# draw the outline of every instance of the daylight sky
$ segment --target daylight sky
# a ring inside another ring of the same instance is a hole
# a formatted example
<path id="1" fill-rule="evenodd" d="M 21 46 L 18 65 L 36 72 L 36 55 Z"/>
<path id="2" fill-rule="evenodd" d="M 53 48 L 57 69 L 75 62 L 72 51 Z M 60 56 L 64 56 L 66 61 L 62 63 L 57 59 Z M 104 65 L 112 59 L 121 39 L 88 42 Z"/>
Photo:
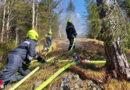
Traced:
<path id="1" fill-rule="evenodd" d="M 62 5 L 62 6 L 64 10 L 62 14 L 61 15 L 61 21 L 60 21 L 62 24 L 62 28 L 63 32 L 62 30 L 63 34 L 66 34 L 65 33 L 65 31 L 67 19 L 71 19 L 75 27 L 78 34 L 78 37 L 85 37 L 87 33 L 86 30 L 87 26 L 85 24 L 85 20 L 84 15 L 87 14 L 85 8 L 85 4 L 84 0 L 72 0 L 75 7 L 75 12 L 71 13 L 67 11 L 66 10 L 67 6 L 68 7 L 70 0 L 63 0 Z M 71 18 L 66 18 L 66 16 L 70 17 Z M 64 36 L 66 35 L 64 35 L 62 35 Z"/>
<path id="2" fill-rule="evenodd" d="M 74 4 L 75 8 L 75 11 L 80 19 L 81 23 L 84 23 L 84 19 L 83 16 L 86 12 L 85 8 L 85 4 L 84 0 L 72 0 Z M 64 6 L 63 7 L 67 8 L 68 4 L 70 0 L 63 0 Z"/>

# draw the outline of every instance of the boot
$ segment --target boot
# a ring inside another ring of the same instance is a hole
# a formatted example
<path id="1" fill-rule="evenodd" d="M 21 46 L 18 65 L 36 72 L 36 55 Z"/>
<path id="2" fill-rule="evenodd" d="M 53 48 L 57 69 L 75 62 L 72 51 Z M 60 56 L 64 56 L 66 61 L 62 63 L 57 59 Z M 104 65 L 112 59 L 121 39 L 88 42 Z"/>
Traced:
<path id="1" fill-rule="evenodd" d="M 68 49 L 69 52 L 72 46 L 70 45 Z"/>

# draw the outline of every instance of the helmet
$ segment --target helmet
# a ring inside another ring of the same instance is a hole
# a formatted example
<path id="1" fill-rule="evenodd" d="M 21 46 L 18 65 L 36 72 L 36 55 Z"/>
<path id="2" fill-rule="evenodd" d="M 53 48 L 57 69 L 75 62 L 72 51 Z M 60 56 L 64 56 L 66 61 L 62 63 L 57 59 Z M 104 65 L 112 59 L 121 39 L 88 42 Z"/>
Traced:
<path id="1" fill-rule="evenodd" d="M 51 30 L 50 32 L 49 30 L 48 34 L 52 34 Z"/>
<path id="2" fill-rule="evenodd" d="M 37 41 L 39 37 L 39 36 L 36 30 L 32 29 L 33 30 L 29 30 L 27 33 L 26 37 L 28 38 L 29 36 L 29 38 Z"/>
<path id="3" fill-rule="evenodd" d="M 69 19 L 66 21 L 72 23 L 72 21 L 73 20 Z"/>

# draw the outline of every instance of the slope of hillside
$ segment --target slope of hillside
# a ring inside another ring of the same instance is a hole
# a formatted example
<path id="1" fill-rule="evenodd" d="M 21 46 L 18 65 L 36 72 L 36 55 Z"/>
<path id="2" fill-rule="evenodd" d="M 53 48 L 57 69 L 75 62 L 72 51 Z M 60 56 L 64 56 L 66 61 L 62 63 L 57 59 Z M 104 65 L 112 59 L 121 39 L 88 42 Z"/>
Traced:
<path id="1" fill-rule="evenodd" d="M 106 77 L 105 68 L 105 64 L 78 64 L 72 66 L 61 74 L 55 79 L 46 87 L 42 90 L 103 90 L 130 90 L 130 83 L 127 81 L 123 80 L 119 81 L 115 79 L 111 79 L 110 81 L 106 82 L 105 77 Z M 36 88 L 45 81 L 57 71 L 68 63 L 70 62 L 60 62 L 57 60 L 70 60 L 74 59 L 72 57 L 73 53 L 78 53 L 83 59 L 96 60 L 104 60 L 105 58 L 105 56 L 103 46 L 103 42 L 97 40 L 89 39 L 76 39 L 76 49 L 71 52 L 67 53 L 68 43 L 68 41 L 66 40 L 55 40 L 53 41 L 54 51 L 50 52 L 47 56 L 48 59 L 52 57 L 57 56 L 56 58 L 52 60 L 53 61 L 49 63 L 45 63 L 42 68 L 33 75 L 15 90 L 33 90 Z M 36 66 L 40 64 L 39 62 L 36 62 L 30 66 L 31 70 L 33 70 Z M 37 48 L 37 52 L 39 49 L 40 53 L 42 53 L 41 49 L 42 45 L 40 45 L 40 49 L 38 46 Z M 5 89 L 8 90 L 9 88 Z M 12 87 L 14 85 L 13 83 Z"/>

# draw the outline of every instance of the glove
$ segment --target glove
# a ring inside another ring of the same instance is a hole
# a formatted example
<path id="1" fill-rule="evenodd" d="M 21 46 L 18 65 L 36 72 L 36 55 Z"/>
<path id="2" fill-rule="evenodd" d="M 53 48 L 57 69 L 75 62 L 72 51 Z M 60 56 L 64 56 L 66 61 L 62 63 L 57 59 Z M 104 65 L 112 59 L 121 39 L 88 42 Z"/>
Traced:
<path id="1" fill-rule="evenodd" d="M 39 56 L 37 59 L 39 62 L 44 63 L 46 62 L 44 59 Z"/>
<path id="2" fill-rule="evenodd" d="M 74 37 L 76 38 L 77 34 L 78 33 L 74 33 Z"/>
<path id="3" fill-rule="evenodd" d="M 30 64 L 31 60 L 27 59 L 26 60 L 26 64 Z"/>
<path id="4" fill-rule="evenodd" d="M 23 64 L 23 67 L 26 68 L 28 68 L 30 66 L 30 62 L 32 61 L 29 60 L 27 58 Z"/>
<path id="5" fill-rule="evenodd" d="M 25 63 L 23 67 L 25 68 L 29 68 L 30 64 L 31 63 Z"/>

